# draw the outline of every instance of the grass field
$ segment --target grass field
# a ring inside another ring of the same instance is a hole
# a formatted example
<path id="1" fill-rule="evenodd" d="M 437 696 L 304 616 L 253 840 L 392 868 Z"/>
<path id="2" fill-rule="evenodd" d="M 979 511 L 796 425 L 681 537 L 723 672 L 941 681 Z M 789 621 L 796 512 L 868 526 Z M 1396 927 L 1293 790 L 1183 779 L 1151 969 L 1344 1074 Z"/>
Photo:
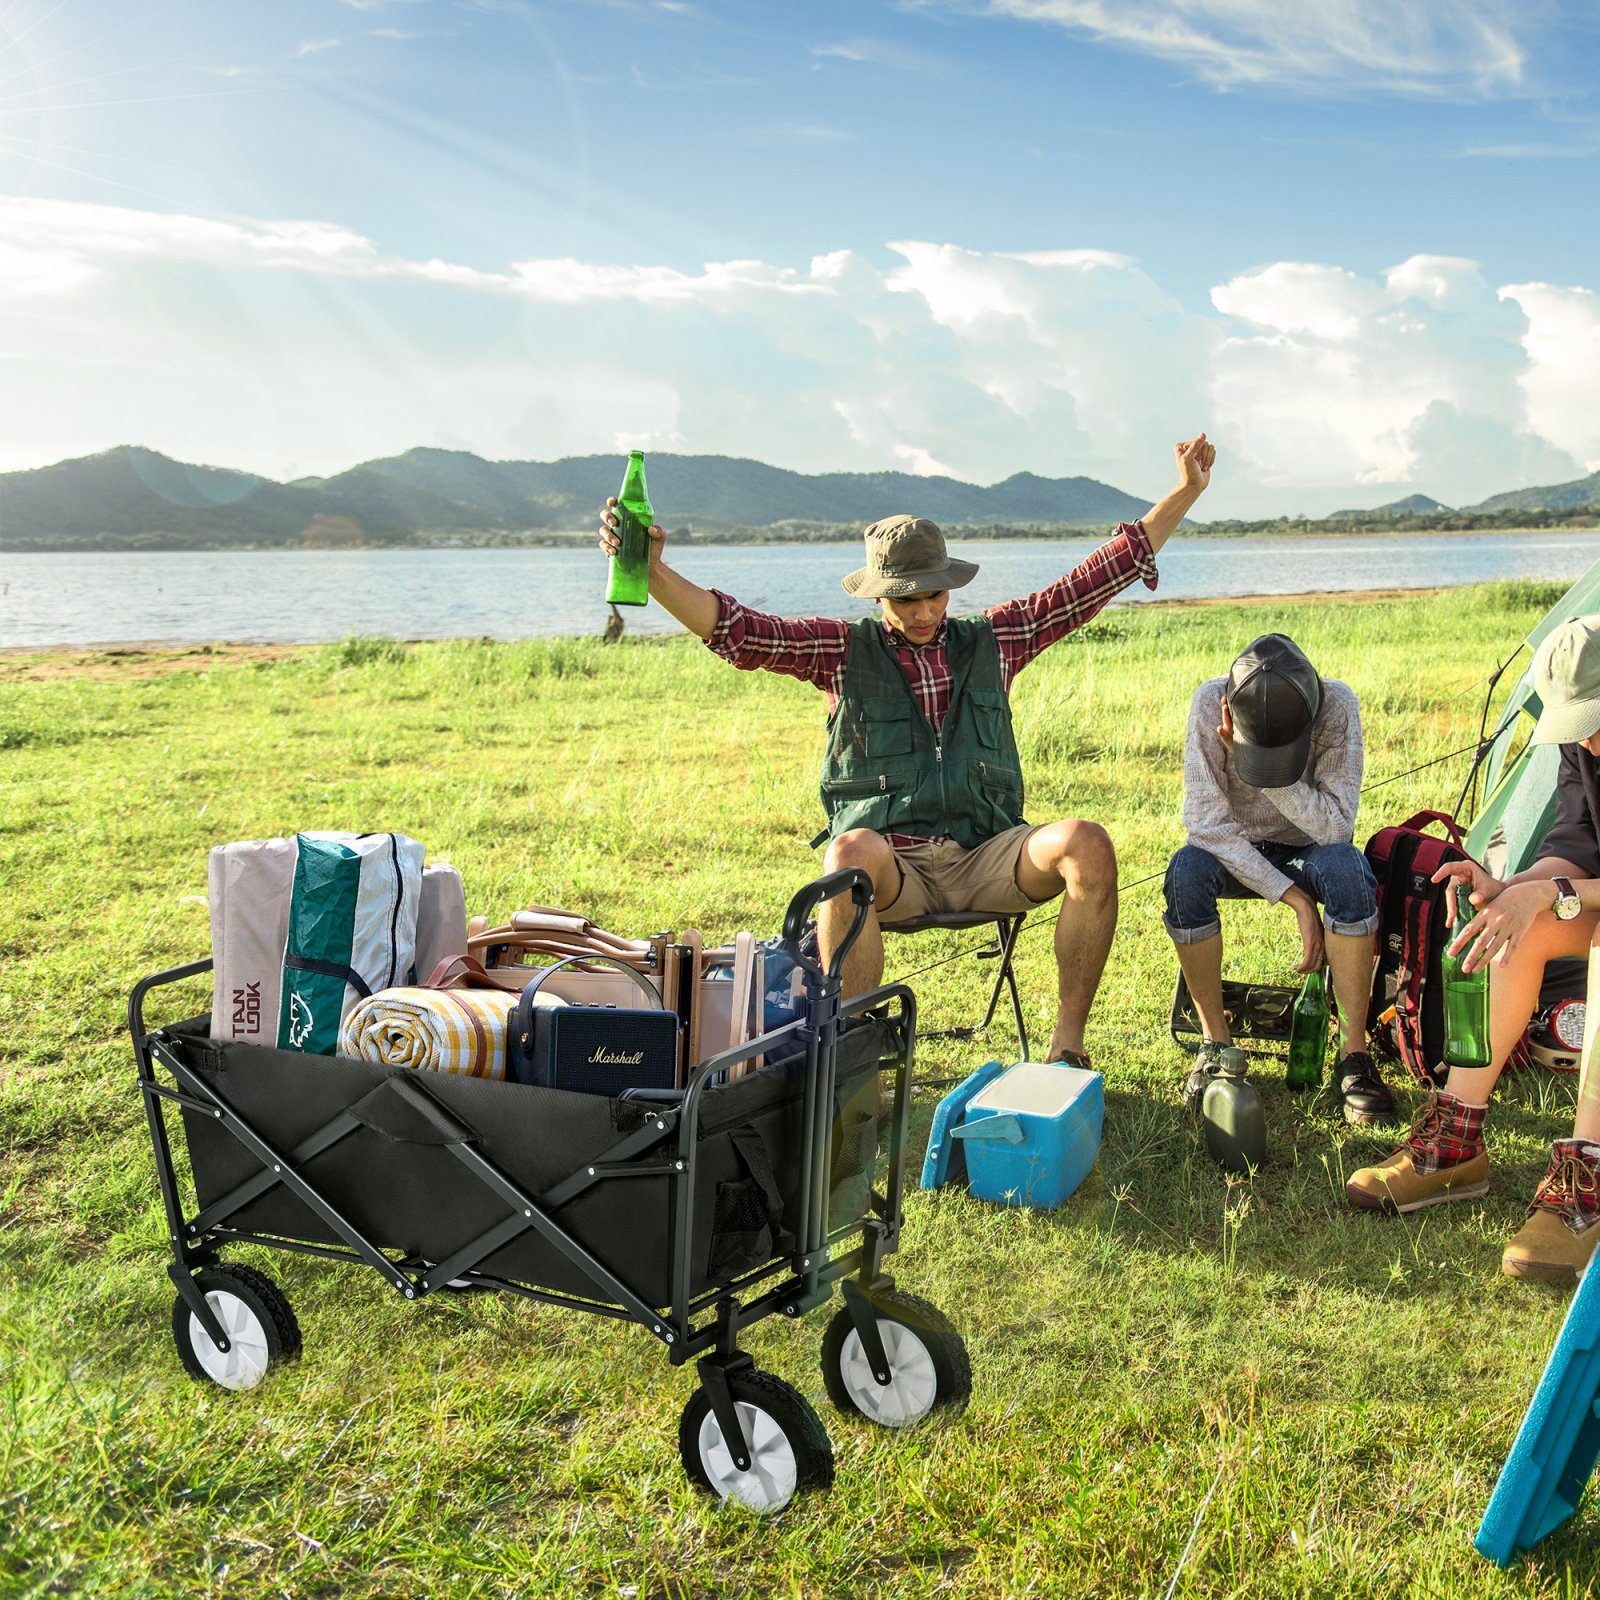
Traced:
<path id="1" fill-rule="evenodd" d="M 1125 886 L 1119 934 L 1089 1039 L 1109 1092 L 1099 1169 L 1062 1211 L 1035 1215 L 912 1190 L 897 1277 L 957 1320 L 973 1354 L 974 1398 L 966 1414 L 895 1436 L 830 1412 L 816 1363 L 824 1312 L 752 1335 L 756 1361 L 803 1389 L 830 1424 L 837 1485 L 766 1524 L 700 1499 L 679 1469 L 675 1427 L 693 1380 L 627 1327 L 487 1295 L 400 1303 L 373 1272 L 244 1250 L 287 1289 L 305 1334 L 304 1356 L 244 1396 L 192 1383 L 173 1351 L 161 1217 L 122 1013 L 136 977 L 206 953 L 205 852 L 211 844 L 311 828 L 404 829 L 462 869 L 471 909 L 501 914 L 532 900 L 583 908 L 614 930 L 774 931 L 789 894 L 814 873 L 822 700 L 804 685 L 730 670 L 690 641 L 396 644 L 364 640 L 298 651 L 18 655 L 0 659 L 0 1131 L 0 1593 L 159 1596 L 1151 1595 L 1258 1596 L 1563 1596 L 1596 1591 L 1600 1544 L 1594 1504 L 1506 1576 L 1479 1560 L 1469 1541 L 1564 1311 L 1565 1296 L 1501 1277 L 1498 1257 L 1571 1110 L 1569 1083 L 1531 1074 L 1509 1083 L 1490 1126 L 1496 1179 L 1490 1197 L 1401 1222 L 1349 1212 L 1342 1177 L 1393 1142 L 1348 1130 L 1330 1106 L 1291 1099 L 1263 1060 L 1272 1157 L 1252 1183 L 1228 1183 L 1203 1155 L 1177 1101 L 1183 1060 L 1164 1028 L 1175 970 L 1153 878 L 1180 841 L 1180 756 L 1188 692 L 1267 626 L 1281 627 L 1361 696 L 1372 785 L 1474 738 L 1487 674 L 1559 594 L 1560 585 L 1511 584 L 1394 600 L 1116 609 L 1028 669 L 1014 696 L 1032 819 L 1088 815 L 1113 828 Z M 1230 907 L 1230 972 L 1285 980 L 1295 947 L 1286 912 Z M 1369 793 L 1357 837 L 1426 805 L 1452 805 L 1464 771 L 1459 759 Z M 915 980 L 927 1025 L 971 1015 L 989 968 L 958 960 Z M 1036 1039 L 1048 1034 L 1049 935 L 1024 932 L 1020 968 Z M 933 935 L 890 943 L 891 976 L 964 947 Z M 922 1051 L 929 1079 L 964 1073 L 985 1057 L 978 1045 Z M 937 1094 L 915 1102 L 916 1165 Z"/>

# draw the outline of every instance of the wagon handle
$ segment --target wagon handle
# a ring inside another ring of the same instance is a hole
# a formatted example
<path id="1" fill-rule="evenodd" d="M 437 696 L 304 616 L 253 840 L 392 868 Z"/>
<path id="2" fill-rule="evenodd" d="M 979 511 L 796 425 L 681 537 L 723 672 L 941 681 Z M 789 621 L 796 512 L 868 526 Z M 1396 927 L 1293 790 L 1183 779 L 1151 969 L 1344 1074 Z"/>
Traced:
<path id="1" fill-rule="evenodd" d="M 143 1017 L 143 1001 L 151 989 L 183 980 L 213 970 L 213 959 L 208 957 L 181 966 L 153 974 L 139 981 L 131 992 L 128 1007 L 128 1024 L 136 1046 L 141 1048 L 146 1035 Z"/>
<path id="2" fill-rule="evenodd" d="M 837 979 L 847 953 L 863 931 L 867 914 L 873 900 L 871 877 L 860 868 L 851 867 L 837 870 L 807 884 L 793 896 L 785 915 L 782 938 L 786 953 L 803 969 L 815 978 Z M 852 925 L 836 951 L 826 974 L 819 962 L 803 953 L 802 942 L 816 906 L 848 890 L 856 910 Z"/>

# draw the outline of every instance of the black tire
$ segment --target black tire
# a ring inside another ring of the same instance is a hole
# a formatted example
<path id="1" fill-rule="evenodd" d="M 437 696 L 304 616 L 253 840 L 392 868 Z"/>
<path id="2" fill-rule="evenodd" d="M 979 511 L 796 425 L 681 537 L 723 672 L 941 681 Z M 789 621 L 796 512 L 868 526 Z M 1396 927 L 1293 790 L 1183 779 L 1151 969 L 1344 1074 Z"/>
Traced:
<path id="1" fill-rule="evenodd" d="M 928 1301 L 897 1289 L 885 1289 L 872 1294 L 881 1336 L 891 1356 L 891 1385 L 881 1390 L 856 1356 L 861 1347 L 848 1308 L 840 1308 L 830 1323 L 822 1344 L 821 1361 L 827 1395 L 838 1409 L 890 1427 L 906 1426 L 939 1409 L 957 1414 L 966 1407 L 971 1395 L 971 1364 L 964 1340 L 949 1320 Z M 898 1344 L 902 1351 L 901 1371 L 897 1375 L 892 1346 Z M 926 1394 L 931 1379 L 932 1395 Z"/>
<path id="2" fill-rule="evenodd" d="M 230 1389 L 252 1388 L 270 1367 L 298 1356 L 302 1346 L 301 1332 L 288 1299 L 268 1276 L 249 1267 L 231 1264 L 205 1268 L 193 1278 L 202 1295 L 218 1294 L 238 1304 L 253 1322 L 251 1345 L 259 1345 L 264 1361 L 259 1372 L 244 1382 L 229 1382 L 219 1353 L 195 1322 L 190 1307 L 181 1295 L 175 1298 L 172 1319 L 173 1336 L 182 1363 L 192 1377 Z"/>
<path id="3" fill-rule="evenodd" d="M 733 1374 L 727 1381 L 736 1406 L 760 1413 L 756 1419 L 758 1456 L 751 1469 L 741 1474 L 732 1468 L 731 1458 L 714 1459 L 723 1435 L 712 1414 L 710 1398 L 704 1387 L 697 1388 L 683 1410 L 679 1430 L 680 1453 L 686 1474 L 702 1490 L 766 1516 L 782 1511 L 800 1491 L 828 1489 L 834 1480 L 833 1451 L 821 1418 L 802 1394 L 776 1376 L 751 1368 Z M 752 1418 L 741 1408 L 741 1420 L 749 1435 Z M 775 1442 L 780 1434 L 787 1458 Z M 774 1467 L 789 1469 L 782 1475 L 775 1474 Z M 768 1448 L 761 1450 L 764 1434 Z"/>

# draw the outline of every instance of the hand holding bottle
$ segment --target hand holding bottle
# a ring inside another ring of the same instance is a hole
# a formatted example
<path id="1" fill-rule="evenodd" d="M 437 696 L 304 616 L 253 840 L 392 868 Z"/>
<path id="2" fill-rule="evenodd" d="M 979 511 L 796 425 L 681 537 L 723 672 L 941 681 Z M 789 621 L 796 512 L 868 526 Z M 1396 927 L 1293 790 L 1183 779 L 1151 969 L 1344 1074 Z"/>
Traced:
<path id="1" fill-rule="evenodd" d="M 1504 891 L 1507 885 L 1474 860 L 1469 858 L 1444 863 L 1431 877 L 1433 884 L 1451 880 L 1469 890 L 1467 897 L 1473 906 L 1481 908 L 1487 905 Z"/>
<path id="2" fill-rule="evenodd" d="M 1539 915 L 1552 909 L 1555 888 L 1547 879 L 1501 886 L 1484 907 L 1466 922 L 1448 946 L 1451 955 L 1467 951 L 1461 961 L 1462 972 L 1473 973 L 1492 960 L 1502 966 Z"/>
<path id="3" fill-rule="evenodd" d="M 598 546 L 607 557 L 615 556 L 620 548 L 619 524 L 615 511 L 617 500 L 615 496 L 610 496 L 602 507 L 597 542 Z M 653 523 L 646 529 L 650 540 L 649 561 L 652 577 L 661 564 L 667 533 L 660 525 Z"/>

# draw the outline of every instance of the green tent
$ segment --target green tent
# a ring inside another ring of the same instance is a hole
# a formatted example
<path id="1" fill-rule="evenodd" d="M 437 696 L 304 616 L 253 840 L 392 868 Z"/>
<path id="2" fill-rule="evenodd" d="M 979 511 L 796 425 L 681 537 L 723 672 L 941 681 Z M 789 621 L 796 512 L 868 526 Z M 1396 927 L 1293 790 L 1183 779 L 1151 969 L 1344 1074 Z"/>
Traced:
<path id="1" fill-rule="evenodd" d="M 1532 682 L 1531 657 L 1545 637 L 1561 622 L 1600 611 L 1600 562 L 1594 563 L 1526 637 L 1529 662 L 1511 692 L 1488 739 L 1478 774 L 1486 796 L 1466 837 L 1467 852 L 1502 879 L 1523 870 L 1535 860 L 1534 853 L 1554 818 L 1559 745 L 1530 745 L 1529 738 L 1542 706 Z"/>

